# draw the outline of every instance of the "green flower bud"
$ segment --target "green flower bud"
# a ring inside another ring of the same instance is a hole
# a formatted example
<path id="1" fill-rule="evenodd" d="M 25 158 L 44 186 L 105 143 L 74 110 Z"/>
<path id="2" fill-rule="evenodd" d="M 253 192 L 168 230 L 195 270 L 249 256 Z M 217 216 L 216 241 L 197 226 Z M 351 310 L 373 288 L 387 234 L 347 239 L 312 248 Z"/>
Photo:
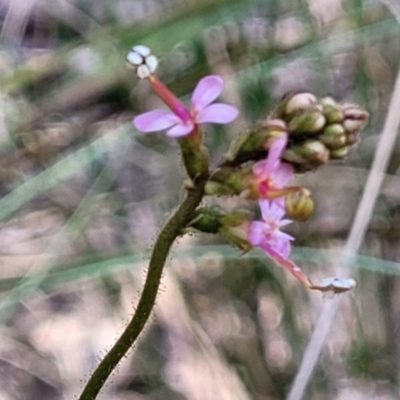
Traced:
<path id="1" fill-rule="evenodd" d="M 251 250 L 252 247 L 248 240 L 249 216 L 247 212 L 241 211 L 235 211 L 225 215 L 221 220 L 222 225 L 219 231 L 220 234 L 229 240 L 231 244 L 241 249 L 245 253 Z"/>
<path id="2" fill-rule="evenodd" d="M 215 209 L 211 208 L 201 208 L 196 211 L 196 217 L 186 226 L 188 227 L 196 229 L 202 232 L 209 233 L 217 233 L 222 226 L 221 220 L 224 215 L 219 211 Z"/>
<path id="3" fill-rule="evenodd" d="M 296 172 L 304 172 L 315 169 L 317 167 L 326 163 L 329 159 L 329 150 L 321 141 L 317 140 L 308 140 L 300 145 L 296 145 L 287 150 L 283 154 L 283 159 L 293 164 Z"/>
<path id="4" fill-rule="evenodd" d="M 304 189 L 303 191 L 290 193 L 285 199 L 285 206 L 287 214 L 291 219 L 301 222 L 305 221 L 311 216 L 314 211 L 314 203 L 312 199 L 308 190 Z"/>
<path id="5" fill-rule="evenodd" d="M 334 107 L 340 107 L 340 105 L 331 97 L 328 96 L 321 99 L 321 103 L 323 107 L 331 106 Z"/>
<path id="6" fill-rule="evenodd" d="M 247 221 L 248 221 L 249 217 L 249 213 L 245 211 L 234 211 L 225 215 L 221 218 L 221 222 L 223 226 L 228 227 L 236 227 L 242 224 Z"/>
<path id="7" fill-rule="evenodd" d="M 317 108 L 312 108 L 300 113 L 300 114 L 291 119 L 288 125 L 290 133 L 308 133 L 312 134 L 318 132 L 325 126 L 326 120 L 321 111 Z"/>
<path id="8" fill-rule="evenodd" d="M 364 121 L 355 120 L 349 119 L 345 119 L 343 123 L 343 126 L 346 131 L 347 132 L 351 133 L 354 132 L 358 132 L 364 127 L 365 123 Z"/>
<path id="9" fill-rule="evenodd" d="M 216 169 L 210 177 L 206 185 L 205 190 L 206 194 L 209 195 L 225 196 L 228 195 L 239 195 L 247 189 L 247 178 L 249 175 L 252 176 L 251 167 L 241 168 L 222 167 Z"/>
<path id="10" fill-rule="evenodd" d="M 328 161 L 329 157 L 329 151 L 323 143 L 317 140 L 307 140 L 299 149 L 299 153 L 307 159 L 308 161 L 315 162 L 318 164 L 323 164 Z"/>
<path id="11" fill-rule="evenodd" d="M 347 139 L 344 128 L 339 124 L 333 124 L 327 126 L 324 130 L 323 134 L 318 137 L 327 147 L 334 149 L 343 147 L 347 143 Z"/>
<path id="12" fill-rule="evenodd" d="M 266 154 L 266 150 L 270 147 L 271 141 L 280 135 L 287 134 L 287 125 L 283 120 L 276 118 L 271 119 L 266 119 L 256 124 L 252 129 L 237 137 L 231 144 L 228 152 L 225 156 L 225 165 L 238 165 L 248 161 L 256 161 L 265 158 Z"/>
<path id="13" fill-rule="evenodd" d="M 348 146 L 344 146 L 344 147 L 336 149 L 331 150 L 330 154 L 330 158 L 333 159 L 342 159 L 347 155 L 348 151 Z"/>
<path id="14" fill-rule="evenodd" d="M 337 103 L 336 102 L 335 100 L 329 97 L 327 97 L 322 99 L 321 103 L 323 107 L 323 113 L 326 119 L 328 124 L 338 123 L 343 121 L 344 117 L 344 112 L 341 105 Z"/>
<path id="15" fill-rule="evenodd" d="M 284 152 L 282 157 L 285 161 L 296 164 L 305 164 L 308 162 L 306 158 L 302 156 L 297 152 L 296 151 L 296 147 L 295 149 L 291 148 L 292 149 L 286 149 Z"/>
<path id="16" fill-rule="evenodd" d="M 222 196 L 232 196 L 237 194 L 232 188 L 228 186 L 223 183 L 215 181 L 208 181 L 205 188 L 205 192 L 207 195 Z"/>
<path id="17" fill-rule="evenodd" d="M 284 109 L 285 114 L 289 115 L 299 110 L 307 109 L 311 106 L 315 105 L 317 102 L 317 98 L 311 93 L 306 92 L 304 93 L 300 93 L 294 94 L 290 97 L 288 98 L 285 106 Z"/>

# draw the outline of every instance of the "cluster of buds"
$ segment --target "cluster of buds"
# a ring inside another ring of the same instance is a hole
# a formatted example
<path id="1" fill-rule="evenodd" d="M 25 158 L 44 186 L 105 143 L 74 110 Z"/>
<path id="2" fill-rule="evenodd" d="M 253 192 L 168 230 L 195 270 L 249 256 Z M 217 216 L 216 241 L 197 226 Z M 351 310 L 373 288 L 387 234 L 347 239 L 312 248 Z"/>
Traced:
<path id="1" fill-rule="evenodd" d="M 272 199 L 283 197 L 288 215 L 298 221 L 304 221 L 312 214 L 314 207 L 310 192 L 305 188 L 287 186 L 293 174 L 314 170 L 331 160 L 343 159 L 350 147 L 356 143 L 360 132 L 365 126 L 368 120 L 368 113 L 354 104 L 340 104 L 330 97 L 318 99 L 312 94 L 307 92 L 287 95 L 278 105 L 269 118 L 259 122 L 252 128 L 233 142 L 222 164 L 214 171 L 208 189 L 208 193 L 219 195 L 235 194 L 250 199 Z M 277 150 L 277 142 L 281 142 L 278 155 L 274 154 Z"/>
<path id="2" fill-rule="evenodd" d="M 146 133 L 167 129 L 167 136 L 176 138 L 180 146 L 185 167 L 193 186 L 199 177 L 207 179 L 204 195 L 228 196 L 237 195 L 250 200 L 257 200 L 261 211 L 261 220 L 251 221 L 247 213 L 239 211 L 225 213 L 215 209 L 199 208 L 195 217 L 185 228 L 222 235 L 245 253 L 257 246 L 292 274 L 308 288 L 322 291 L 343 292 L 354 287 L 355 282 L 351 279 L 327 278 L 316 286 L 295 263 L 289 259 L 293 237 L 280 230 L 294 219 L 300 221 L 306 220 L 315 208 L 309 191 L 299 186 L 291 186 L 290 182 L 296 172 L 303 172 L 315 169 L 331 159 L 339 159 L 345 156 L 349 147 L 356 142 L 360 131 L 367 122 L 368 114 L 354 105 L 346 104 L 340 105 L 329 97 L 319 100 L 311 93 L 294 94 L 286 97 L 276 108 L 271 117 L 257 124 L 234 141 L 224 159 L 217 167 L 210 171 L 208 153 L 203 144 L 201 125 L 207 123 L 228 124 L 238 116 L 238 110 L 231 105 L 214 102 L 223 90 L 223 79 L 215 74 L 201 79 L 193 92 L 190 108 L 183 104 L 154 74 L 159 61 L 146 46 L 135 46 L 127 57 L 129 64 L 135 68 L 139 78 L 147 80 L 157 94 L 171 110 L 155 110 L 136 116 L 133 123 L 138 130 Z"/>
<path id="3" fill-rule="evenodd" d="M 291 144 L 283 155 L 283 159 L 293 164 L 297 172 L 303 172 L 315 169 L 330 160 L 342 159 L 347 155 L 349 148 L 357 142 L 361 130 L 366 126 L 368 119 L 368 113 L 357 106 L 349 103 L 340 104 L 330 97 L 326 97 L 319 100 L 311 93 L 299 93 L 288 96 L 276 110 L 275 117 L 282 120 L 286 124 Z"/>
<path id="4" fill-rule="evenodd" d="M 297 173 L 314 170 L 331 160 L 340 160 L 346 156 L 350 147 L 358 141 L 360 131 L 366 126 L 369 116 L 367 112 L 354 104 L 346 103 L 340 104 L 330 97 L 319 99 L 311 93 L 306 92 L 287 95 L 277 106 L 274 112 L 267 118 L 259 122 L 242 137 L 233 142 L 225 160 L 224 166 L 236 166 L 248 161 L 264 158 L 273 140 L 284 131 L 288 136 L 288 142 L 281 159 L 291 164 Z"/>

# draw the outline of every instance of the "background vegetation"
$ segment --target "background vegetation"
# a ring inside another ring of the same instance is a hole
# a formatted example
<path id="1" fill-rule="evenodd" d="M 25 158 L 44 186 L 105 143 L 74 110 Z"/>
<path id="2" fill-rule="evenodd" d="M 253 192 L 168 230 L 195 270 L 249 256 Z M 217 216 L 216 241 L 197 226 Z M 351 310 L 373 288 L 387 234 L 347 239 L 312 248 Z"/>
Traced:
<path id="1" fill-rule="evenodd" d="M 181 195 L 182 174 L 176 143 L 162 135 L 142 135 L 130 124 L 134 115 L 160 104 L 147 85 L 126 68 L 125 56 L 134 44 L 148 44 L 161 60 L 159 75 L 174 92 L 185 99 L 202 76 L 216 72 L 225 78 L 224 100 L 241 108 L 240 120 L 227 127 L 207 127 L 207 140 L 216 163 L 226 149 L 230 139 L 265 114 L 288 91 L 305 90 L 360 104 L 372 114 L 360 143 L 344 162 L 332 163 L 314 173 L 298 177 L 300 182 L 311 189 L 317 202 L 317 212 L 308 222 L 292 224 L 288 230 L 296 237 L 294 258 L 314 280 L 342 273 L 340 253 L 357 212 L 368 229 L 358 234 L 362 246 L 349 271 L 359 282 L 353 293 L 340 296 L 339 308 L 327 336 L 323 338 L 323 350 L 304 399 L 399 399 L 400 357 L 400 168 L 400 142 L 394 140 L 399 122 L 387 120 L 387 110 L 400 102 L 400 94 L 393 90 L 400 60 L 400 8 L 397 1 L 351 0 L 222 0 L 218 2 L 205 0 L 96 0 L 18 0 L 0 2 L 1 26 L 0 73 L 0 400 L 69 400 L 77 396 L 102 355 L 113 344 L 133 312 L 154 238 Z M 195 235 L 179 239 L 166 270 L 154 317 L 134 350 L 126 357 L 99 398 L 118 400 L 212 400 L 285 399 L 300 367 L 305 348 L 316 349 L 314 327 L 329 298 L 309 291 L 257 251 L 240 258 L 237 251 L 211 236 Z M 364 194 L 374 208 L 372 215 L 360 213 L 359 203 L 385 124 L 395 143 L 381 162 L 388 167 L 375 205 L 373 193 Z M 253 206 L 237 199 L 219 199 L 218 203 L 229 209 Z"/>

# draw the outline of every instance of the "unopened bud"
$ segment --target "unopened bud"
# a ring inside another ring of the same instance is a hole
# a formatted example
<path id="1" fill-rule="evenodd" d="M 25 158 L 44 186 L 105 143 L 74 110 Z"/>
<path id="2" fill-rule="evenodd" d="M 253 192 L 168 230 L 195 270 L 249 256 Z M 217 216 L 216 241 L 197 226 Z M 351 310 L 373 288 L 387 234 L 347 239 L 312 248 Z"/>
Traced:
<path id="1" fill-rule="evenodd" d="M 359 131 L 365 127 L 368 121 L 369 116 L 368 112 L 365 111 L 359 108 L 355 105 L 349 104 L 344 104 L 343 108 L 345 120 L 344 119 L 343 125 L 347 132 L 352 132 Z"/>
<path id="2" fill-rule="evenodd" d="M 326 163 L 329 159 L 329 150 L 321 141 L 317 140 L 308 140 L 300 145 L 296 145 L 291 147 L 283 153 L 283 159 L 288 162 L 292 164 L 297 172 L 304 172 L 316 169 L 317 167 Z"/>
<path id="3" fill-rule="evenodd" d="M 262 128 L 265 128 L 269 130 L 269 135 L 274 135 L 275 131 L 277 133 L 286 132 L 287 130 L 287 126 L 285 122 L 281 119 L 276 118 L 272 119 L 266 119 L 266 120 L 262 122 Z"/>
<path id="4" fill-rule="evenodd" d="M 300 222 L 305 221 L 311 216 L 314 210 L 314 203 L 312 199 L 308 190 L 304 189 L 304 190 L 298 192 L 294 192 L 287 195 L 285 199 L 285 203 L 287 215 L 291 218 L 295 220 Z"/>
<path id="5" fill-rule="evenodd" d="M 295 94 L 287 100 L 287 102 L 284 110 L 287 115 L 291 114 L 299 110 L 305 109 L 317 103 L 317 98 L 311 93 L 306 92 L 304 93 L 299 93 Z"/>
<path id="6" fill-rule="evenodd" d="M 344 104 L 343 107 L 344 112 L 344 116 L 347 118 L 361 120 L 367 121 L 369 117 L 369 113 L 364 110 L 360 109 L 357 105 L 349 104 Z"/>
<path id="7" fill-rule="evenodd" d="M 331 150 L 330 153 L 330 158 L 333 159 L 342 159 L 347 155 L 349 147 L 345 146 L 344 147 L 336 149 Z"/>
<path id="8" fill-rule="evenodd" d="M 327 126 L 324 130 L 323 134 L 318 137 L 326 146 L 333 149 L 343 147 L 347 143 L 347 139 L 344 128 L 339 124 L 332 124 Z"/>
<path id="9" fill-rule="evenodd" d="M 323 113 L 326 119 L 328 124 L 338 123 L 343 121 L 344 117 L 343 107 L 339 104 L 333 99 L 329 97 L 325 97 L 321 102 L 323 107 Z"/>
<path id="10" fill-rule="evenodd" d="M 319 132 L 325 125 L 326 121 L 325 117 L 322 114 L 320 110 L 314 108 L 305 111 L 299 115 L 294 117 L 288 124 L 291 133 L 309 133 L 311 134 Z"/>
<path id="11" fill-rule="evenodd" d="M 323 164 L 328 161 L 329 157 L 329 151 L 323 143 L 317 140 L 308 140 L 300 147 L 299 152 L 308 160 L 314 162 L 318 162 L 318 164 Z"/>
<path id="12" fill-rule="evenodd" d="M 297 152 L 296 151 L 296 147 L 295 149 L 291 148 L 292 149 L 286 149 L 283 154 L 282 158 L 286 161 L 297 164 L 306 164 L 308 160 Z"/>
<path id="13" fill-rule="evenodd" d="M 365 122 L 364 121 L 348 119 L 345 119 L 343 123 L 344 128 L 346 131 L 347 132 L 358 132 L 365 126 Z"/>
<path id="14" fill-rule="evenodd" d="M 337 107 L 338 105 L 338 103 L 331 97 L 328 96 L 321 99 L 321 103 L 323 106 L 324 107 L 328 106 Z"/>
<path id="15" fill-rule="evenodd" d="M 208 233 L 217 233 L 222 225 L 220 220 L 224 216 L 221 212 L 215 209 L 211 208 L 201 208 L 196 211 L 195 217 L 188 225 L 188 227 L 194 228 L 200 231 Z"/>
<path id="16" fill-rule="evenodd" d="M 247 182 L 249 176 L 253 176 L 252 172 L 250 167 L 248 168 L 235 169 L 235 168 L 224 167 L 215 169 L 208 182 L 207 183 L 205 188 L 207 195 L 226 196 L 240 195 L 248 187 Z"/>
<path id="17" fill-rule="evenodd" d="M 248 221 L 249 217 L 249 213 L 245 211 L 233 211 L 223 216 L 221 220 L 222 225 L 226 227 L 236 227 L 242 224 L 247 221 Z"/>
<path id="18" fill-rule="evenodd" d="M 249 225 L 248 218 L 244 212 L 233 212 L 233 213 L 225 215 L 222 221 L 222 226 L 219 231 L 220 234 L 229 240 L 231 244 L 241 249 L 245 253 L 251 250 L 252 247 L 248 240 L 248 233 Z"/>
<path id="19" fill-rule="evenodd" d="M 127 58 L 128 63 L 136 68 L 137 76 L 141 79 L 145 79 L 150 77 L 155 71 L 158 65 L 158 59 L 152 54 L 150 49 L 146 46 L 142 45 L 138 45 L 133 47 L 131 52 L 128 53 Z"/>

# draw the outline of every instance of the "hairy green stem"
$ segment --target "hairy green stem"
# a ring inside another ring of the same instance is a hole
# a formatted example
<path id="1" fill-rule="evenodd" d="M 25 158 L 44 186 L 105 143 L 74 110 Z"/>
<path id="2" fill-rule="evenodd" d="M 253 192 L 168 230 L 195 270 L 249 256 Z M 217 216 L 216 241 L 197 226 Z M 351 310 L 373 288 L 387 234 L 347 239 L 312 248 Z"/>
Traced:
<path id="1" fill-rule="evenodd" d="M 203 198 L 205 185 L 209 174 L 205 174 L 198 178 L 194 187 L 188 190 L 184 200 L 168 221 L 160 233 L 154 246 L 144 287 L 134 315 L 123 333 L 92 374 L 81 395 L 78 400 L 94 400 L 105 383 L 107 379 L 122 358 L 135 342 L 142 331 L 153 309 L 158 291 L 164 265 L 172 244 L 195 214 L 195 210 Z"/>

